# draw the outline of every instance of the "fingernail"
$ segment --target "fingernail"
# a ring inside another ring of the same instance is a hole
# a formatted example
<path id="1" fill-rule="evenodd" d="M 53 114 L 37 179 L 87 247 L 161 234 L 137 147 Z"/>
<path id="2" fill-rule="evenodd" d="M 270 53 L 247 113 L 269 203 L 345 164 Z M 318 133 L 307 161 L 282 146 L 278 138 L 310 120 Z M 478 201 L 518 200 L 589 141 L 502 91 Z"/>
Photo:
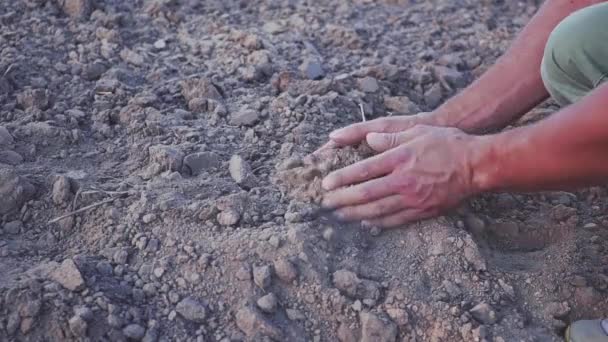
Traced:
<path id="1" fill-rule="evenodd" d="M 336 130 L 335 130 L 331 132 L 330 132 L 329 136 L 332 140 L 337 138 L 341 135 L 342 129 L 338 129 Z"/>

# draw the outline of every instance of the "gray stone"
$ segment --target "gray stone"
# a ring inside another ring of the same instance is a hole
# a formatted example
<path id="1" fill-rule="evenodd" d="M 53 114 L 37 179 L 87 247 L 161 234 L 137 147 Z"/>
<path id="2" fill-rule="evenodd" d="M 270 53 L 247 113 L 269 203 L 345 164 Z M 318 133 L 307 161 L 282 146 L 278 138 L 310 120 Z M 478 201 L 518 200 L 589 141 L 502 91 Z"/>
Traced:
<path id="1" fill-rule="evenodd" d="M 263 30 L 271 34 L 278 34 L 287 31 L 286 27 L 283 23 L 275 21 L 267 21 L 263 26 Z"/>
<path id="2" fill-rule="evenodd" d="M 270 286 L 272 279 L 272 269 L 271 267 L 266 265 L 267 266 L 260 266 L 258 267 L 254 266 L 253 270 L 253 274 L 254 282 L 256 285 L 262 289 L 265 289 Z"/>
<path id="3" fill-rule="evenodd" d="M 41 110 L 45 110 L 49 108 L 51 104 L 50 95 L 47 89 L 33 89 L 29 88 L 24 90 L 23 92 L 17 95 L 17 103 L 24 109 L 28 109 L 33 108 Z"/>
<path id="4" fill-rule="evenodd" d="M 285 259 L 277 259 L 274 263 L 274 268 L 278 278 L 285 282 L 290 283 L 297 279 L 298 273 L 296 267 L 289 260 Z"/>
<path id="5" fill-rule="evenodd" d="M 135 340 L 137 341 L 141 340 L 144 336 L 146 332 L 146 329 L 140 325 L 136 324 L 130 324 L 125 327 L 124 327 L 122 331 L 125 337 L 129 339 Z"/>
<path id="6" fill-rule="evenodd" d="M 396 341 L 398 331 L 397 326 L 395 323 L 387 319 L 383 320 L 374 314 L 367 312 L 361 312 L 359 316 L 360 320 L 362 336 L 360 342 L 392 342 Z"/>
<path id="7" fill-rule="evenodd" d="M 71 190 L 71 182 L 69 178 L 65 176 L 58 176 L 53 184 L 52 195 L 53 202 L 58 205 L 62 205 L 67 203 L 71 201 L 73 194 Z"/>
<path id="8" fill-rule="evenodd" d="M 250 165 L 245 159 L 238 155 L 233 155 L 230 160 L 229 165 L 229 171 L 231 176 L 235 182 L 245 188 L 250 188 L 254 187 L 257 183 L 257 179 L 252 170 Z"/>
<path id="9" fill-rule="evenodd" d="M 205 320 L 207 312 L 206 306 L 197 300 L 191 297 L 187 297 L 179 302 L 176 307 L 176 310 L 181 316 L 190 321 L 201 323 Z"/>
<path id="10" fill-rule="evenodd" d="M 16 221 L 12 221 L 5 224 L 3 228 L 4 231 L 9 234 L 18 234 L 21 230 L 23 226 L 22 222 L 18 220 L 14 220 Z"/>
<path id="11" fill-rule="evenodd" d="M 86 80 L 93 81 L 98 80 L 107 70 L 107 66 L 102 63 L 98 62 L 92 62 L 94 63 L 87 64 L 84 68 L 83 72 L 83 76 Z"/>
<path id="12" fill-rule="evenodd" d="M 14 139 L 12 135 L 10 133 L 4 126 L 0 126 L 0 147 L 13 145 L 12 144 L 14 143 Z"/>
<path id="13" fill-rule="evenodd" d="M 205 171 L 215 168 L 219 167 L 221 163 L 219 155 L 213 152 L 199 152 L 197 153 L 193 153 L 186 156 L 183 161 L 183 172 L 190 175 L 196 176 Z"/>
<path id="14" fill-rule="evenodd" d="M 283 335 L 281 331 L 269 321 L 264 318 L 260 313 L 253 309 L 248 307 L 246 307 L 239 310 L 236 314 L 236 323 L 240 330 L 244 332 L 247 337 L 252 337 L 258 335 L 267 336 L 276 340 L 283 341 Z"/>
<path id="15" fill-rule="evenodd" d="M 74 291 L 84 288 L 85 283 L 80 272 L 78 268 L 72 259 L 67 259 L 62 262 L 62 264 L 53 271 L 50 275 L 51 279 L 61 285 L 65 288 L 69 290 Z"/>
<path id="16" fill-rule="evenodd" d="M 179 171 L 181 170 L 184 157 L 184 153 L 177 149 L 173 147 L 164 145 L 155 145 L 149 147 L 150 161 L 159 165 L 162 171 Z"/>
<path id="17" fill-rule="evenodd" d="M 60 6 L 64 12 L 66 14 L 74 19 L 86 19 L 91 14 L 93 7 L 92 0 L 57 0 Z"/>
<path id="18" fill-rule="evenodd" d="M 269 313 L 273 313 L 276 311 L 278 304 L 278 300 L 275 294 L 273 293 L 268 293 L 268 294 L 258 299 L 257 302 L 258 307 L 264 312 Z"/>
<path id="19" fill-rule="evenodd" d="M 94 315 L 92 310 L 89 307 L 85 306 L 78 306 L 74 308 L 74 311 L 75 315 L 82 317 L 85 321 L 89 321 L 93 319 Z"/>
<path id="20" fill-rule="evenodd" d="M 5 151 L 0 151 L 0 163 L 11 165 L 16 165 L 21 164 L 24 160 L 22 156 L 18 153 L 13 151 L 7 150 Z"/>
<path id="21" fill-rule="evenodd" d="M 443 97 L 441 86 L 437 83 L 436 83 L 427 90 L 424 95 L 425 102 L 428 107 L 433 108 L 437 107 L 441 102 Z"/>
<path id="22" fill-rule="evenodd" d="M 238 111 L 232 114 L 230 120 L 230 125 L 243 126 L 252 126 L 259 121 L 260 113 L 256 110 L 249 109 L 243 108 Z"/>
<path id="23" fill-rule="evenodd" d="M 193 78 L 180 82 L 182 96 L 189 102 L 194 99 L 198 98 L 203 99 L 211 99 L 221 101 L 223 97 L 218 87 L 214 84 L 207 78 Z"/>
<path id="24" fill-rule="evenodd" d="M 241 215 L 239 212 L 233 209 L 227 209 L 218 213 L 217 218 L 218 223 L 223 226 L 232 226 L 236 224 L 240 221 Z"/>
<path id="25" fill-rule="evenodd" d="M 286 309 L 286 314 L 289 320 L 294 321 L 305 320 L 306 318 L 304 314 L 300 311 L 296 309 Z"/>
<path id="26" fill-rule="evenodd" d="M 81 317 L 77 315 L 76 315 L 71 318 L 70 318 L 68 322 L 70 330 L 76 337 L 85 337 L 87 332 L 88 325 L 86 321 Z"/>
<path id="27" fill-rule="evenodd" d="M 492 324 L 496 323 L 497 319 L 495 312 L 489 304 L 485 303 L 478 304 L 470 310 L 471 315 L 479 322 L 485 324 Z"/>
<path id="28" fill-rule="evenodd" d="M 303 77 L 308 79 L 315 80 L 321 79 L 325 76 L 325 72 L 320 62 L 315 60 L 310 60 L 306 59 L 300 66 L 300 71 Z"/>
<path id="29" fill-rule="evenodd" d="M 359 87 L 361 91 L 368 93 L 373 93 L 378 91 L 379 89 L 379 85 L 377 80 L 373 77 L 368 76 L 359 80 Z"/>

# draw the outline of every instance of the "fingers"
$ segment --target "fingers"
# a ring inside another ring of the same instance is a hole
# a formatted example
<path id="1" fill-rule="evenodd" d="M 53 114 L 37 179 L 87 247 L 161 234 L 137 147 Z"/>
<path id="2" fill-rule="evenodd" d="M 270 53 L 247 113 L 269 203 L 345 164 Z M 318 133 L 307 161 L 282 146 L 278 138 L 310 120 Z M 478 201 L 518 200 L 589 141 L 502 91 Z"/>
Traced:
<path id="1" fill-rule="evenodd" d="M 400 145 L 408 142 L 419 136 L 420 132 L 414 128 L 403 132 L 393 133 L 376 133 L 374 132 L 367 134 L 366 139 L 367 142 L 370 147 L 377 152 L 384 152 Z"/>
<path id="2" fill-rule="evenodd" d="M 324 189 L 328 191 L 336 189 L 340 187 L 362 182 L 388 174 L 398 165 L 406 161 L 409 157 L 408 151 L 393 151 L 382 154 L 364 160 L 335 171 L 326 176 L 323 180 L 322 185 Z"/>
<path id="3" fill-rule="evenodd" d="M 389 228 L 393 228 L 397 227 L 416 221 L 429 218 L 436 216 L 435 213 L 420 209 L 405 209 L 398 212 L 387 216 L 362 222 L 364 226 L 372 227 Z"/>
<path id="4" fill-rule="evenodd" d="M 395 181 L 392 176 L 388 176 L 372 180 L 351 187 L 341 188 L 325 195 L 322 204 L 324 208 L 333 209 L 367 203 L 396 193 Z"/>
<path id="5" fill-rule="evenodd" d="M 389 118 L 381 118 L 365 122 L 357 123 L 334 131 L 330 133 L 330 139 L 342 146 L 355 144 L 363 141 L 368 133 L 377 132 L 389 133 L 407 129 L 415 124 L 413 117 L 393 117 Z"/>
<path id="6" fill-rule="evenodd" d="M 405 209 L 405 204 L 401 195 L 392 195 L 381 199 L 364 204 L 345 207 L 337 210 L 335 214 L 339 219 L 347 221 L 357 221 L 381 217 L 393 214 L 401 210 Z"/>

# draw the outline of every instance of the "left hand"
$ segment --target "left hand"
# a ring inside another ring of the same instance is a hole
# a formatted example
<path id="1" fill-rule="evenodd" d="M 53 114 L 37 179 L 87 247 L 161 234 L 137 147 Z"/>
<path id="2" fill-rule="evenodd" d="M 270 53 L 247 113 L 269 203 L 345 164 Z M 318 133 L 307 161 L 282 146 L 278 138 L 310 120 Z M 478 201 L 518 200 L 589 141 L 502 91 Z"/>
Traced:
<path id="1" fill-rule="evenodd" d="M 478 192 L 473 182 L 473 164 L 480 137 L 468 135 L 459 129 L 418 125 L 408 130 L 397 133 L 369 133 L 366 138 L 368 144 L 380 154 L 331 173 L 322 181 L 323 188 L 328 191 L 323 200 L 323 207 L 335 210 L 335 214 L 339 219 L 351 221 L 363 220 L 363 225 L 383 227 L 394 227 L 413 221 L 437 216 L 447 209 L 454 207 L 466 198 Z"/>

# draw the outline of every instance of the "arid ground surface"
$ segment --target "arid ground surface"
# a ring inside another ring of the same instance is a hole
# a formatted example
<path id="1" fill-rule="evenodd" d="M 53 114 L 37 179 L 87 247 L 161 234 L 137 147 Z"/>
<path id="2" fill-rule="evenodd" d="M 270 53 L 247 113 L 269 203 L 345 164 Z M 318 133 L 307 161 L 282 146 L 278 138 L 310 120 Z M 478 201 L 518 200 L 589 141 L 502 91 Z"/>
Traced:
<path id="1" fill-rule="evenodd" d="M 608 316 L 608 194 L 605 188 L 534 194 L 489 194 L 473 200 L 447 216 L 389 231 L 366 230 L 356 224 L 343 224 L 318 214 L 319 178 L 335 167 L 362 157 L 347 150 L 312 164 L 305 156 L 324 143 L 330 130 L 361 120 L 361 107 L 367 119 L 431 110 L 471 82 L 496 60 L 539 6 L 535 1 L 415 0 L 263 0 L 157 0 L 153 1 L 85 0 L 3 0 L 0 11 L 0 341 L 366 341 L 560 341 L 564 327 L 574 319 Z M 519 124 L 537 120 L 557 109 L 548 102 L 525 117 Z"/>

